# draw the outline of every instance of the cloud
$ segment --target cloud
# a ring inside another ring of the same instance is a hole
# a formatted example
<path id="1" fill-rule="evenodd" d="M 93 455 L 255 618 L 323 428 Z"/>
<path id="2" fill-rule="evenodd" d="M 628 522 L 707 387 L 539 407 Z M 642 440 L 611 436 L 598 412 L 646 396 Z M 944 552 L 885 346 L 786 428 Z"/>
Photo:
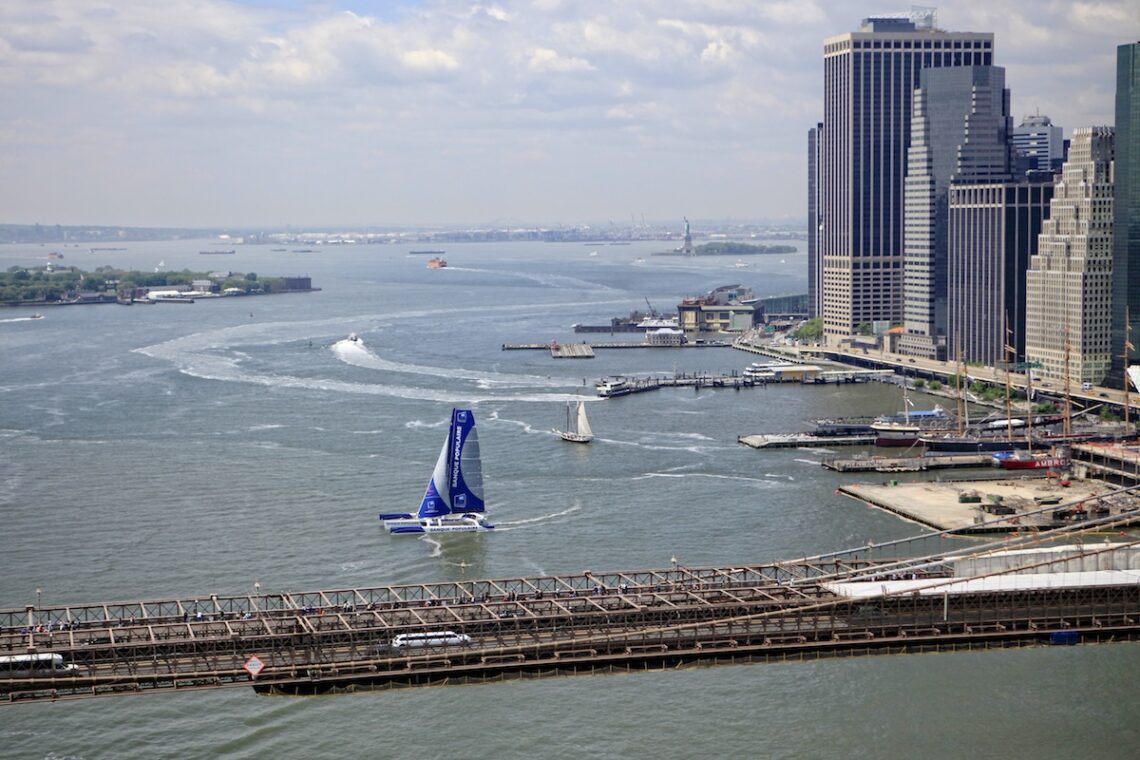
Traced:
<path id="1" fill-rule="evenodd" d="M 493 0 L 391 0 L 375 5 L 354 0 L 162 0 L 8 0 L 0 5 L 0 155 L 0 205 L 11 218 L 91 219 L 126 208 L 155 209 L 154 185 L 185 174 L 187 191 L 169 214 L 187 216 L 178 223 L 255 222 L 267 215 L 275 223 L 299 215 L 371 223 L 382 206 L 414 221 L 466 220 L 490 203 L 539 212 L 544 200 L 570 217 L 606 216 L 619 190 L 646 196 L 625 201 L 646 212 L 683 205 L 694 215 L 756 216 L 803 213 L 800 172 L 784 183 L 724 183 L 724 167 L 757 177 L 802 160 L 805 130 L 822 115 L 822 40 L 855 28 L 870 9 L 863 0 L 676 0 Z M 1006 66 L 1016 112 L 1040 108 L 1066 127 L 1112 120 L 1115 45 L 1135 39 L 1140 10 L 1136 2 L 1019 0 L 1002 3 L 948 0 L 939 6 L 940 27 L 994 32 L 998 64 Z M 192 186 L 194 178 L 223 176 L 236 170 L 259 181 L 260 197 L 246 198 L 241 184 Z M 325 199 L 283 190 L 326 173 L 335 178 Z M 90 182 L 118 190 L 118 203 L 60 188 Z M 440 176 L 455 176 L 455 206 L 431 201 Z M 612 193 L 574 193 L 582 171 L 608 185 Z M 715 185 L 701 185 L 705 155 L 719 164 Z M 540 188 L 527 173 L 541 160 L 546 177 Z M 481 198 L 464 209 L 462 187 Z"/>
<path id="2" fill-rule="evenodd" d="M 581 58 L 560 56 L 557 51 L 546 48 L 534 48 L 530 53 L 527 64 L 530 70 L 536 72 L 561 72 L 592 71 L 596 68 L 586 60 Z"/>

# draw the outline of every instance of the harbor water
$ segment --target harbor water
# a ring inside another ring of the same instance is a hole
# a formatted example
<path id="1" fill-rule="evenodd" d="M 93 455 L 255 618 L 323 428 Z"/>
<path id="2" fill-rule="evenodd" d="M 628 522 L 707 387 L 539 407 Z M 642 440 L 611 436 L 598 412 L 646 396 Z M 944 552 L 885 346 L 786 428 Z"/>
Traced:
<path id="1" fill-rule="evenodd" d="M 208 241 L 123 243 L 124 251 L 95 251 L 73 246 L 0 246 L 0 267 L 42 265 L 51 250 L 65 255 L 56 265 L 204 271 L 221 268 L 264 276 L 309 276 L 320 292 L 197 300 L 192 304 L 74 306 L 0 311 L 0 606 L 324 589 L 553 573 L 769 562 L 911 535 L 920 528 L 836 494 L 837 485 L 872 476 L 829 472 L 819 465 L 828 450 L 754 450 L 736 443 L 737 435 L 805 430 L 813 418 L 899 412 L 899 390 L 887 384 L 666 389 L 604 401 L 594 395 L 593 381 L 611 374 L 739 371 L 760 357 L 726 348 L 599 350 L 595 359 L 552 359 L 543 351 L 501 351 L 501 344 L 576 340 L 573 323 L 603 324 L 634 309 L 671 311 L 681 297 L 740 282 L 763 296 L 805 292 L 805 254 L 751 256 L 743 269 L 730 257 L 654 257 L 669 244 L 597 245 L 520 243 L 446 245 L 447 268 L 430 270 L 408 245 L 314 247 L 312 254 L 237 245 L 234 256 L 200 256 Z M 305 698 L 259 697 L 246 688 L 0 708 L 0 758 L 597 757 L 950 758 L 962 753 L 1011 758 L 1130 757 L 1138 743 L 1140 648 L 1121 644 L 711 668 Z M 387 535 L 375 515 L 418 506 L 455 405 L 476 413 L 493 534 L 419 537 Z M 564 424 L 566 402 L 585 396 L 596 439 L 588 446 L 566 444 L 551 430 Z"/>

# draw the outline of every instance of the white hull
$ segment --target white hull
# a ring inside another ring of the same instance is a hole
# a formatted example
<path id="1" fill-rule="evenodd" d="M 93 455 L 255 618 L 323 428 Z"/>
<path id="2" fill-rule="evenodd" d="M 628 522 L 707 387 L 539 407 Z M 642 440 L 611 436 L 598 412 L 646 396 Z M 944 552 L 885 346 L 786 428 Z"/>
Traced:
<path id="1" fill-rule="evenodd" d="M 572 405 L 567 403 L 567 419 L 566 430 L 553 429 L 553 432 L 566 441 L 577 443 L 589 443 L 594 437 L 586 415 L 584 402 L 579 401 L 577 405 L 576 417 L 572 411 Z"/>
<path id="2" fill-rule="evenodd" d="M 561 431 L 556 429 L 552 431 L 561 437 L 561 439 L 566 441 L 578 443 L 588 443 L 593 440 L 593 435 L 584 435 L 576 433 Z"/>
<path id="3" fill-rule="evenodd" d="M 384 521 L 384 525 L 390 533 L 445 533 L 484 532 L 494 530 L 495 526 L 487 522 L 485 515 L 477 514 L 466 514 L 439 518 L 407 518 Z"/>

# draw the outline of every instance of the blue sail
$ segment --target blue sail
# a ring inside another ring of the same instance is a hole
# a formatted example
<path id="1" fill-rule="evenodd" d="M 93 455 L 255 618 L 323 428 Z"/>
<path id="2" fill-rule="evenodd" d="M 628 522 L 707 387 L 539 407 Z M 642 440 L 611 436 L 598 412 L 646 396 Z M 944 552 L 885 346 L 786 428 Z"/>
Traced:
<path id="1" fill-rule="evenodd" d="M 486 510 L 483 495 L 483 482 L 479 447 L 473 412 L 469 410 L 453 409 L 451 431 L 449 438 L 451 449 L 449 453 L 449 477 L 447 485 L 450 495 L 450 508 L 453 513 L 482 513 Z"/>
<path id="2" fill-rule="evenodd" d="M 448 469 L 453 435 L 449 432 L 448 436 L 444 443 L 434 468 L 417 514 L 417 518 L 432 518 L 445 516 L 451 512 L 448 482 Z M 452 429 L 454 427 L 454 414 Z"/>

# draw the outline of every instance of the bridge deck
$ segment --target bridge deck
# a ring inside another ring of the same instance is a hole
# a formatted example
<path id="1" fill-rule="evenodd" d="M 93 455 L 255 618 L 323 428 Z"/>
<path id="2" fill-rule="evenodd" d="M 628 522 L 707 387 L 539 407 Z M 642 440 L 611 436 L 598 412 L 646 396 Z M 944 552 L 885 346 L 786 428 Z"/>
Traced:
<path id="1" fill-rule="evenodd" d="M 554 674 L 669 667 L 689 662 L 736 662 L 922 648 L 1002 645 L 1046 640 L 1053 632 L 1080 629 L 1087 638 L 1129 638 L 1140 629 L 1140 586 L 1025 590 L 1012 595 L 896 596 L 867 601 L 836 596 L 823 586 L 826 580 L 889 571 L 890 564 L 849 557 L 751 566 L 649 570 L 405 585 L 278 594 L 221 596 L 0 610 L 0 654 L 57 653 L 75 669 L 37 678 L 0 674 L 0 693 L 11 702 L 194 688 L 251 685 L 260 690 L 306 693 L 331 689 L 465 682 Z M 395 649 L 391 643 L 397 633 L 456 630 L 470 637 L 470 645 Z M 938 584 L 947 570 L 934 561 L 911 572 Z"/>

